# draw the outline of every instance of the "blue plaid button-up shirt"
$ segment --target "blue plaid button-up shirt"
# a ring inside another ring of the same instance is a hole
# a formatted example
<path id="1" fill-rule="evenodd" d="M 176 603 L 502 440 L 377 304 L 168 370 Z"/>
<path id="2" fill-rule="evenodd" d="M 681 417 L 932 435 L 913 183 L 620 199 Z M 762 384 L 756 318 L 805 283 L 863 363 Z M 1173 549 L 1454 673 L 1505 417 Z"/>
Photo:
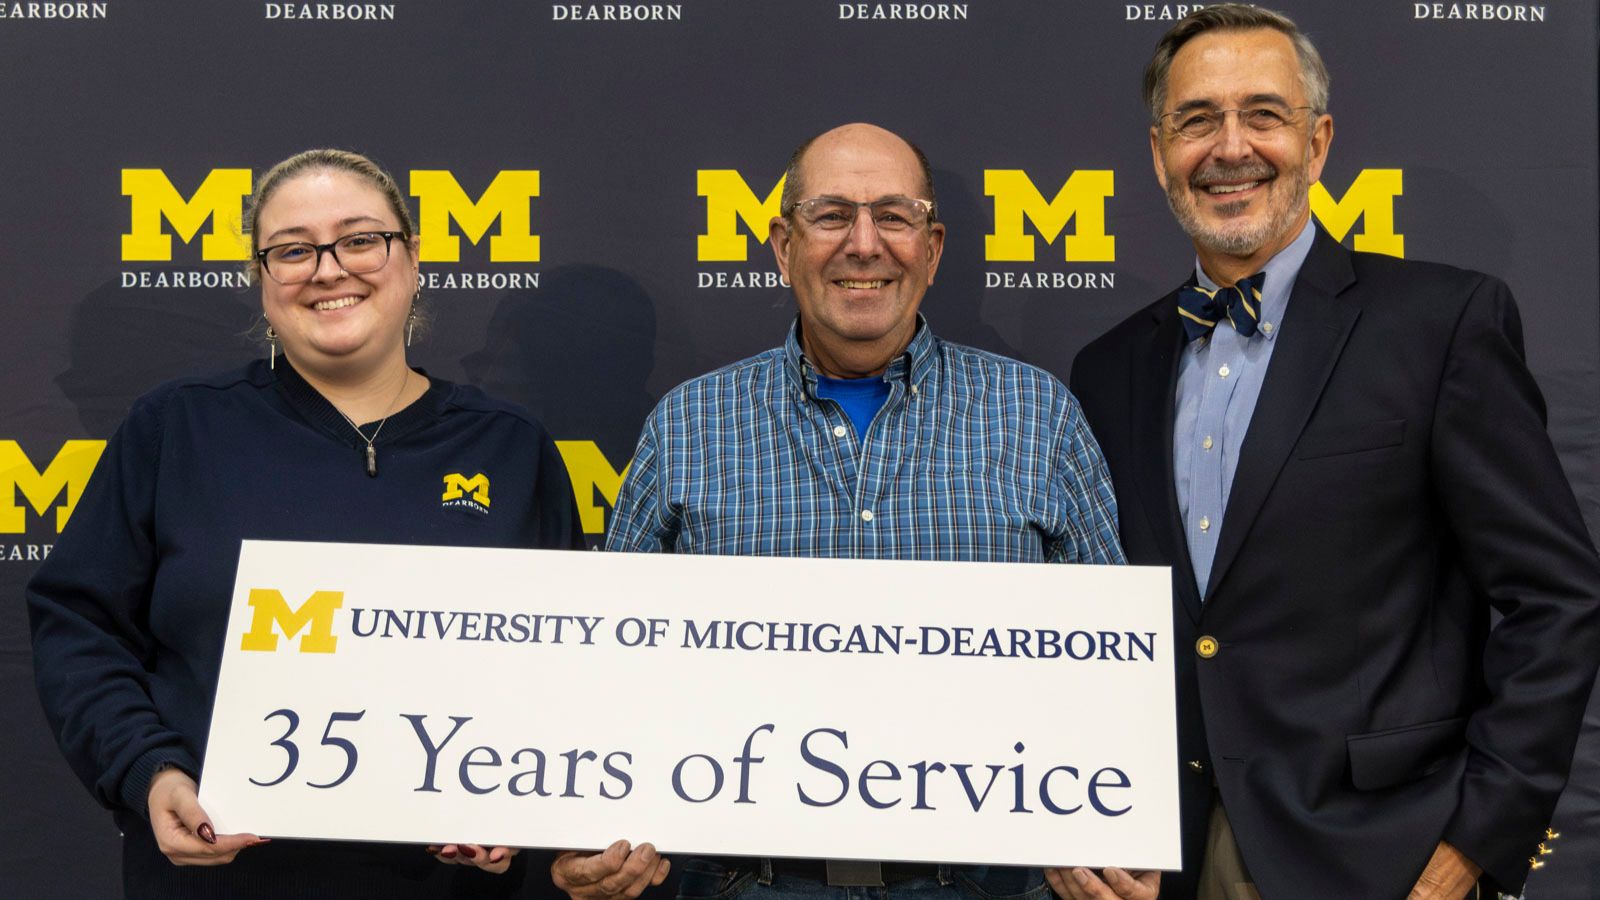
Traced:
<path id="1" fill-rule="evenodd" d="M 606 550 L 785 556 L 1123 564 L 1113 490 L 1102 455 L 1075 400 L 1061 382 L 1043 370 L 1000 356 L 936 339 L 921 321 L 915 338 L 883 375 L 891 394 L 861 439 L 837 402 L 816 397 L 817 375 L 804 357 L 793 327 L 784 345 L 687 382 L 671 391 L 648 418 L 607 534 Z"/>

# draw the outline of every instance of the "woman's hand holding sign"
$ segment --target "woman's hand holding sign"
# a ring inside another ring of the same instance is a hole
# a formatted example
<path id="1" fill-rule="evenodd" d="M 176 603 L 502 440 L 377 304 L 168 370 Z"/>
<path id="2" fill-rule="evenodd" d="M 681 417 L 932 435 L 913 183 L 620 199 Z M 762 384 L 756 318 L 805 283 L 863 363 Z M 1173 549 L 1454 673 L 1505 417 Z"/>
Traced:
<path id="1" fill-rule="evenodd" d="M 152 780 L 148 796 L 148 815 L 155 838 L 162 853 L 176 866 L 229 864 L 241 850 L 270 842 L 253 834 L 215 834 L 208 815 L 198 802 L 197 785 L 191 776 L 176 767 L 159 771 Z"/>

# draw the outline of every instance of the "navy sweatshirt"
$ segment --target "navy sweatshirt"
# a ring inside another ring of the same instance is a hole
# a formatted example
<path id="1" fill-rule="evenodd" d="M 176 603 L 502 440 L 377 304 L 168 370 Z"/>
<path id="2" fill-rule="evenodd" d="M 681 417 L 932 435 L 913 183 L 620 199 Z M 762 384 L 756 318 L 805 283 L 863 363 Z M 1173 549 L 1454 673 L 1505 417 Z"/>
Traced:
<path id="1" fill-rule="evenodd" d="M 538 548 L 581 548 L 582 539 L 570 483 L 553 442 L 536 419 L 473 388 L 435 380 L 420 399 L 389 417 L 375 443 L 378 475 L 366 474 L 366 444 L 341 414 L 284 361 L 273 370 L 260 360 L 235 373 L 169 383 L 140 398 L 108 445 L 64 533 L 27 588 L 37 684 L 47 717 L 71 766 L 124 830 L 124 873 L 129 897 L 373 897 L 443 896 L 449 881 L 472 876 L 438 864 L 416 847 L 283 841 L 245 850 L 230 866 L 179 870 L 159 854 L 146 819 L 149 782 L 158 769 L 169 764 L 200 774 L 241 539 L 258 539 Z M 449 474 L 488 477 L 490 505 L 441 501 Z"/>

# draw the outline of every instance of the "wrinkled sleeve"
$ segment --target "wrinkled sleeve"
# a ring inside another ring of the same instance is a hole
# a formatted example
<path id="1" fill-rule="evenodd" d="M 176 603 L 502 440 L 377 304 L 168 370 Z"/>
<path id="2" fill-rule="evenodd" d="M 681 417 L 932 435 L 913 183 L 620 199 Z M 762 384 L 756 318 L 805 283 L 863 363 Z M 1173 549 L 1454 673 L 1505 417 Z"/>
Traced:
<path id="1" fill-rule="evenodd" d="M 160 402 L 148 397 L 136 404 L 127 421 L 111 438 L 63 534 L 26 588 L 37 687 L 50 727 L 73 770 L 101 804 L 109 808 L 121 806 L 146 816 L 149 782 L 155 773 L 170 764 L 195 774 L 199 766 L 180 736 L 163 722 L 150 694 L 147 664 L 153 649 L 148 623 L 150 596 L 158 560 L 153 528 L 155 498 L 160 472 Z"/>
<path id="2" fill-rule="evenodd" d="M 1490 633 L 1483 653 L 1484 705 L 1473 712 L 1466 727 L 1468 756 L 1459 805 L 1443 836 L 1477 864 L 1500 890 L 1518 892 L 1565 783 L 1600 652 L 1600 566 L 1577 505 L 1545 428 L 1543 399 L 1523 359 L 1520 322 L 1513 299 L 1503 282 L 1486 277 L 1478 284 L 1459 319 L 1439 389 L 1431 450 L 1435 489 L 1475 588 L 1504 616 Z"/>
<path id="3" fill-rule="evenodd" d="M 1118 565 L 1127 564 L 1120 542 L 1116 498 L 1106 462 L 1076 399 L 1063 386 L 1061 393 L 1063 401 L 1056 419 L 1060 424 L 1056 440 L 1053 489 L 1061 492 L 1074 514 L 1066 532 L 1053 538 L 1046 557 L 1053 562 Z"/>
<path id="4" fill-rule="evenodd" d="M 664 400 L 647 420 L 613 511 L 605 545 L 606 551 L 627 552 L 675 552 L 678 524 L 663 496 L 667 473 L 663 471 L 662 423 L 668 403 Z"/>

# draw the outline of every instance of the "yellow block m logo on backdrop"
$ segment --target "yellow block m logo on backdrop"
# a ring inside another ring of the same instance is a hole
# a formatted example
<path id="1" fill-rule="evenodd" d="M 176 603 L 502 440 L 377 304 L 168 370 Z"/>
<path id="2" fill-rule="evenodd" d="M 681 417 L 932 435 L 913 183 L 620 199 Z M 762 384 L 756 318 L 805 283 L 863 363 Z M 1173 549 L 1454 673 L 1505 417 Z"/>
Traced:
<path id="1" fill-rule="evenodd" d="M 595 442 L 568 440 L 555 442 L 569 474 L 580 515 L 581 526 L 586 534 L 601 534 L 605 528 L 605 509 L 596 503 L 595 494 L 597 490 L 607 503 L 614 506 L 631 461 L 619 471 L 613 468 Z"/>
<path id="2" fill-rule="evenodd" d="M 1053 243 L 1071 219 L 1076 221 L 1076 231 L 1063 239 L 1064 258 L 1070 262 L 1110 262 L 1115 260 L 1115 238 L 1105 232 L 1105 200 L 1114 195 L 1114 172 L 1110 170 L 1081 170 L 1073 172 L 1052 200 L 1047 201 L 1024 170 L 985 170 L 984 183 L 985 194 L 994 198 L 994 232 L 985 236 L 985 259 L 991 262 L 1030 262 L 1035 260 L 1035 238 L 1024 231 L 1024 220 L 1030 222 L 1047 243 Z"/>
<path id="3" fill-rule="evenodd" d="M 784 178 L 780 178 L 764 200 L 758 198 L 738 171 L 730 169 L 704 169 L 697 172 L 697 194 L 706 198 L 707 227 L 705 233 L 698 236 L 697 257 L 699 261 L 736 262 L 748 260 L 748 236 L 740 233 L 738 227 L 741 220 L 760 243 L 767 243 L 770 220 L 780 214 Z"/>
<path id="4" fill-rule="evenodd" d="M 532 233 L 530 201 L 541 193 L 540 172 L 536 170 L 507 170 L 499 172 L 476 202 L 467 195 L 451 172 L 443 170 L 413 170 L 410 174 L 410 194 L 418 198 L 420 235 L 422 240 L 419 258 L 421 262 L 458 262 L 460 258 L 460 237 L 450 234 L 449 223 L 453 218 L 463 234 L 474 244 L 480 243 L 497 219 L 500 224 L 499 233 L 489 239 L 489 255 L 492 262 L 539 262 L 541 250 L 540 238 Z"/>
<path id="5" fill-rule="evenodd" d="M 36 514 L 43 517 L 55 500 L 65 491 L 65 501 L 56 508 L 56 531 L 64 529 L 107 443 L 102 440 L 68 440 L 43 471 L 39 471 L 14 440 L 2 440 L 0 444 L 0 534 L 23 534 L 26 530 L 26 513 L 16 500 L 19 492 Z"/>
<path id="6" fill-rule="evenodd" d="M 247 603 L 254 611 L 250 630 L 242 637 L 241 650 L 271 652 L 277 649 L 279 637 L 274 625 L 288 638 L 293 638 L 303 630 L 308 631 L 299 641 L 299 653 L 335 653 L 337 637 L 332 634 L 334 612 L 343 605 L 343 591 L 315 591 L 298 609 L 291 609 L 280 591 L 273 589 L 252 588 Z"/>
<path id="7" fill-rule="evenodd" d="M 1403 194 L 1403 169 L 1363 169 L 1356 177 L 1342 198 L 1336 200 L 1320 181 L 1310 187 L 1310 206 L 1313 214 L 1336 240 L 1342 240 L 1353 228 L 1358 218 L 1364 220 L 1364 230 L 1353 238 L 1353 250 L 1380 253 L 1404 258 L 1404 236 L 1395 233 L 1394 198 Z"/>
<path id="8" fill-rule="evenodd" d="M 469 479 L 460 473 L 448 473 L 443 478 L 445 488 L 442 498 L 443 502 L 461 498 L 467 494 L 471 494 L 474 500 L 486 507 L 490 505 L 489 488 L 489 478 L 480 472 Z"/>
<path id="9" fill-rule="evenodd" d="M 122 236 L 121 253 L 123 261 L 170 261 L 172 257 L 172 236 L 162 230 L 162 218 L 166 219 L 185 243 L 191 242 L 208 219 L 212 229 L 201 240 L 201 258 L 210 261 L 241 261 L 249 258 L 249 240 L 240 233 L 244 200 L 252 191 L 252 175 L 250 169 L 213 169 L 190 198 L 182 197 L 162 169 L 123 169 L 120 192 L 130 198 L 131 216 L 130 232 Z"/>

